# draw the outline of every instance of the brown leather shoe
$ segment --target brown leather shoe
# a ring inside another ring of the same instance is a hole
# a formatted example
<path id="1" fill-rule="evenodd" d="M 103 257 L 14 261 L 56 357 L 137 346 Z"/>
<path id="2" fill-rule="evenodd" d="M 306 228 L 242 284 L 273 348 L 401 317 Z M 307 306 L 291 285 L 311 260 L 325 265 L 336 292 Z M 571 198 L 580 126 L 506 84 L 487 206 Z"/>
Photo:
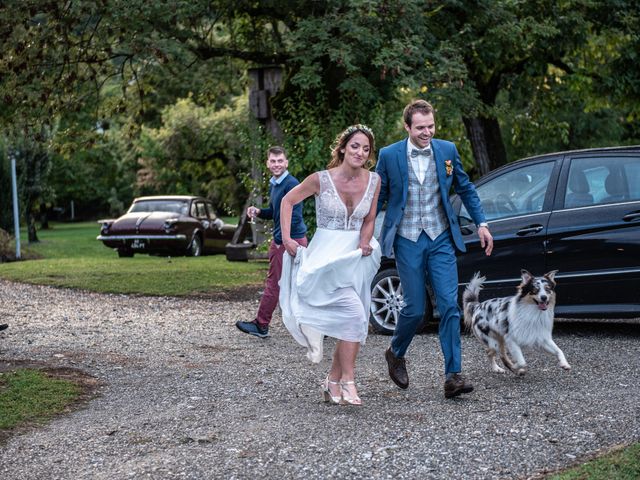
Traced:
<path id="1" fill-rule="evenodd" d="M 385 357 L 388 365 L 388 369 L 390 377 L 396 385 L 402 389 L 407 389 L 409 384 L 408 374 L 406 368 L 406 363 L 404 358 L 399 358 L 395 356 L 390 347 L 385 351 Z"/>
<path id="2" fill-rule="evenodd" d="M 452 398 L 458 396 L 463 393 L 469 393 L 473 391 L 474 387 L 469 381 L 465 380 L 463 376 L 458 373 L 454 373 L 451 378 L 445 381 L 444 388 L 444 392 L 445 398 Z"/>

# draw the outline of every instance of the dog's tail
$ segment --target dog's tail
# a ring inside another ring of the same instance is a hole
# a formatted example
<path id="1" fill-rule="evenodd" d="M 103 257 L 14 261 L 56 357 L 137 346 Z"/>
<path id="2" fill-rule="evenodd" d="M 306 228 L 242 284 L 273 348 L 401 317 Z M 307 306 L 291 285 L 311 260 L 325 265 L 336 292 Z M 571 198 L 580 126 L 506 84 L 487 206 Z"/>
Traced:
<path id="1" fill-rule="evenodd" d="M 479 295 L 486 277 L 480 276 L 480 272 L 476 272 L 470 282 L 465 289 L 463 296 L 463 301 L 464 323 L 467 329 L 470 329 L 472 325 L 472 318 L 475 307 L 479 302 Z"/>

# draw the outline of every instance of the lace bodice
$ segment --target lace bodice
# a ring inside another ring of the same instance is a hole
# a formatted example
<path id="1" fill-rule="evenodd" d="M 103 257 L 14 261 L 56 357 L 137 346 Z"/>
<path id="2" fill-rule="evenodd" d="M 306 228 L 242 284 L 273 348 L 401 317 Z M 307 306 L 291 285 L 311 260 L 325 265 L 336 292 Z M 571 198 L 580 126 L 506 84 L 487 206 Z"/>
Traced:
<path id="1" fill-rule="evenodd" d="M 364 219 L 370 211 L 371 205 L 379 178 L 378 174 L 373 172 L 369 172 L 369 180 L 363 196 L 350 215 L 346 206 L 339 195 L 328 171 L 319 171 L 320 191 L 315 200 L 316 208 L 316 219 L 318 228 L 323 228 L 333 230 L 353 230 L 358 231 L 361 229 Z"/>

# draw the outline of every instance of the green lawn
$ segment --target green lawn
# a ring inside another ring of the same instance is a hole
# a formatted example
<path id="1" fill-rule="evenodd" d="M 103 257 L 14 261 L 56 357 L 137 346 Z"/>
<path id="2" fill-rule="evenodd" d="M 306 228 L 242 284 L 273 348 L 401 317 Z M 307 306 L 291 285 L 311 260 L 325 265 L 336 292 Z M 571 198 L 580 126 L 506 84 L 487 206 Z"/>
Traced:
<path id="1" fill-rule="evenodd" d="M 266 261 L 229 262 L 224 255 L 217 255 L 198 257 L 159 257 L 147 255 L 137 255 L 132 258 L 119 258 L 115 252 L 96 240 L 100 226 L 93 222 L 80 223 L 54 223 L 51 230 L 38 230 L 40 242 L 35 244 L 23 244 L 23 256 L 38 255 L 39 259 L 5 263 L 0 263 L 0 278 L 22 282 L 91 290 L 97 292 L 166 295 L 214 294 L 222 289 L 228 291 L 247 286 L 256 287 L 263 283 L 268 265 Z M 26 231 L 20 237 L 26 240 Z"/>
<path id="2" fill-rule="evenodd" d="M 549 477 L 549 480 L 634 480 L 640 479 L 640 444 L 635 444 L 626 448 L 613 451 L 601 457 L 584 464 Z"/>
<path id="3" fill-rule="evenodd" d="M 40 371 L 29 369 L 19 369 L 11 372 L 0 373 L 0 430 L 9 429 L 28 422 L 38 422 L 48 419 L 53 415 L 62 412 L 66 407 L 77 399 L 81 392 L 81 388 L 71 381 L 51 378 Z"/>

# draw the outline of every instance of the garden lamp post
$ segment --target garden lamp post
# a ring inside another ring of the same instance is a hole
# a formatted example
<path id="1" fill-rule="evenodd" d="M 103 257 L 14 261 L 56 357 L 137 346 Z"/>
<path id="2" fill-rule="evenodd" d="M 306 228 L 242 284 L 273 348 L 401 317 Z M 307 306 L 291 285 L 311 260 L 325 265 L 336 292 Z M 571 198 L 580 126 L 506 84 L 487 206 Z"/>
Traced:
<path id="1" fill-rule="evenodd" d="M 11 154 L 11 166 L 12 188 L 14 222 L 14 226 L 16 245 L 16 259 L 21 259 L 20 240 L 19 213 L 18 203 L 17 188 L 16 165 L 15 156 Z"/>

